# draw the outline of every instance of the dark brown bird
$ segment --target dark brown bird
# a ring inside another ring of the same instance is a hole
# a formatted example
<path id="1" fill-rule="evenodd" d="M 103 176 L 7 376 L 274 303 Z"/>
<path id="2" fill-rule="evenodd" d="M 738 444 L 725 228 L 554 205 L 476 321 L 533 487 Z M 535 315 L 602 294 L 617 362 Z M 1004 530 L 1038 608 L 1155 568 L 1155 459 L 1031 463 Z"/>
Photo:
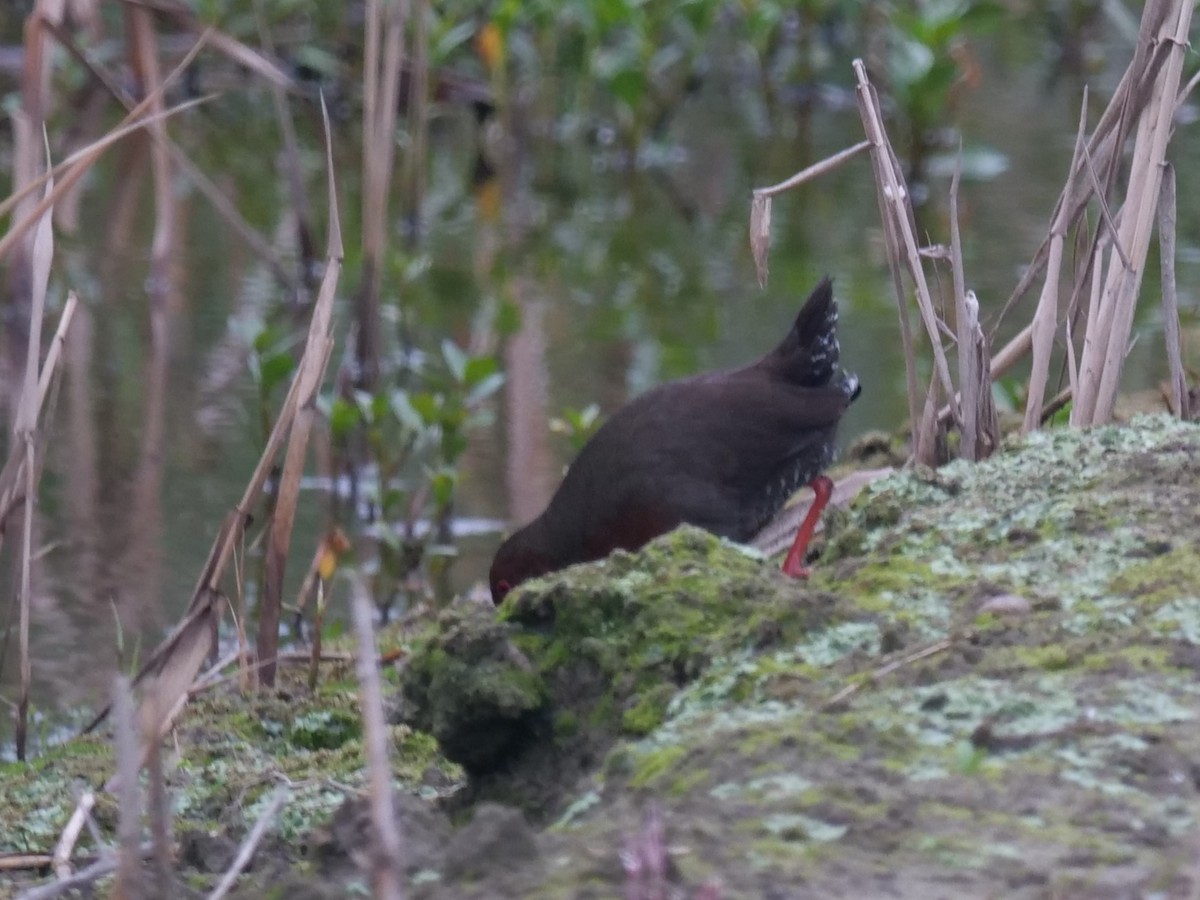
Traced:
<path id="1" fill-rule="evenodd" d="M 685 522 L 739 542 L 750 541 L 801 485 L 812 483 L 818 495 L 783 568 L 791 575 L 804 575 L 804 553 L 832 483 L 819 473 L 832 461 L 837 423 L 860 391 L 858 379 L 838 369 L 837 310 L 829 278 L 822 280 L 802 307 L 790 332 L 776 348 L 753 364 L 738 369 L 702 374 L 655 387 L 616 412 L 582 449 L 545 511 L 503 543 L 493 560 L 489 578 L 493 600 L 498 604 L 509 590 L 528 579 L 578 563 L 602 558 L 615 549 L 634 549 Z"/>

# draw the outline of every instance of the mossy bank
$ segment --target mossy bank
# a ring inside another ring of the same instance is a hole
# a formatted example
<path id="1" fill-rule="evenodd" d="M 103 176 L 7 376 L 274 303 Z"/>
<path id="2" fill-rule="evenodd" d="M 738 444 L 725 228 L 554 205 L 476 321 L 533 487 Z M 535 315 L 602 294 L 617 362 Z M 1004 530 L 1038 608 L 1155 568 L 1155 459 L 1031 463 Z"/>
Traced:
<path id="1" fill-rule="evenodd" d="M 463 602 L 415 637 L 397 681 L 397 787 L 451 798 L 441 811 L 418 799 L 405 799 L 412 894 L 433 897 L 608 897 L 621 895 L 626 882 L 619 854 L 641 830 L 651 803 L 661 810 L 670 862 L 666 876 L 686 896 L 719 881 L 723 897 L 895 896 L 910 897 L 1188 896 L 1194 879 L 1200 761 L 1200 427 L 1145 417 L 1128 426 L 1037 434 L 982 464 L 900 473 L 871 485 L 836 525 L 810 581 L 787 580 L 767 560 L 687 528 L 636 553 L 573 569 L 515 591 L 499 612 Z M 317 832 L 324 851 L 303 856 L 291 831 L 244 888 L 271 870 L 275 889 L 304 882 L 310 896 L 340 896 L 363 876 L 353 863 L 354 804 Z M 404 757 L 424 733 L 436 738 L 445 756 Z"/>

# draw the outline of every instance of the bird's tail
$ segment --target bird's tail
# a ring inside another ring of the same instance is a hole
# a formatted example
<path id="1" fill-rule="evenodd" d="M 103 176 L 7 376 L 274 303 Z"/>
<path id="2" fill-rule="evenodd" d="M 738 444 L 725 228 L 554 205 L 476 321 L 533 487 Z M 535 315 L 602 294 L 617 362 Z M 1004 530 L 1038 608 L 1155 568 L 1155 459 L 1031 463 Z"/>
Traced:
<path id="1" fill-rule="evenodd" d="M 791 330 L 781 343 L 764 360 L 779 376 L 788 381 L 806 387 L 821 387 L 829 383 L 837 370 L 839 359 L 839 346 L 836 329 L 838 318 L 837 304 L 833 297 L 831 279 L 826 275 L 815 288 L 799 312 Z"/>

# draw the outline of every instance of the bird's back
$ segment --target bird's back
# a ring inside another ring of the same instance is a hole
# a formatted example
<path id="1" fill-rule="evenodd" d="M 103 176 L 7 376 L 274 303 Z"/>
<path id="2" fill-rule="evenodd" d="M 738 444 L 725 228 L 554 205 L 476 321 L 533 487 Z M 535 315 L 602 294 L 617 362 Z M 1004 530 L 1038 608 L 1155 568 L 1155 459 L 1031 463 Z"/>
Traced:
<path id="1" fill-rule="evenodd" d="M 838 375 L 837 309 L 828 278 L 811 294 L 784 340 L 761 360 L 739 369 L 696 376 L 662 385 L 633 400 L 604 424 L 575 460 L 545 514 L 549 525 L 570 546 L 587 546 L 589 556 L 601 556 L 618 546 L 634 546 L 685 521 L 736 540 L 749 540 L 798 487 L 814 478 L 831 460 L 837 422 L 857 392 L 857 380 Z M 630 538 L 617 544 L 609 539 L 613 534 Z"/>

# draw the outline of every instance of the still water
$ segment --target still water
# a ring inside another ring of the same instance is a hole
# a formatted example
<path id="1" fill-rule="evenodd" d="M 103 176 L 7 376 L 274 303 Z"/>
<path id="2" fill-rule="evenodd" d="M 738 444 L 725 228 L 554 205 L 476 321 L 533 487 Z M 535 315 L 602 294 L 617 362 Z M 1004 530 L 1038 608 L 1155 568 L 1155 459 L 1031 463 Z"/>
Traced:
<path id="1" fill-rule="evenodd" d="M 568 442 L 545 427 L 562 409 L 597 403 L 606 413 L 653 384 L 694 372 L 745 363 L 775 345 L 816 280 L 828 272 L 841 302 L 842 363 L 859 375 L 865 391 L 844 422 L 843 441 L 870 429 L 896 429 L 906 418 L 903 364 L 869 164 L 865 157 L 775 202 L 770 287 L 758 290 L 746 238 L 751 188 L 774 183 L 862 138 L 851 94 L 836 89 L 808 111 L 768 102 L 732 76 L 710 79 L 631 163 L 612 136 L 585 123 L 526 121 L 498 218 L 484 218 L 467 185 L 474 153 L 471 123 L 449 114 L 435 125 L 426 213 L 429 266 L 419 282 L 433 333 L 466 341 L 480 306 L 500 297 L 521 309 L 523 328 L 499 350 L 509 381 L 497 399 L 495 424 L 474 434 L 458 504 L 464 535 L 452 580 L 460 591 L 480 583 L 500 536 L 487 523 L 520 523 L 539 511 L 572 454 Z M 155 351 L 145 282 L 153 216 L 145 159 L 123 146 L 106 158 L 80 193 L 78 225 L 59 234 L 54 285 L 76 288 L 85 302 L 70 342 L 37 516 L 34 628 L 35 705 L 50 714 L 102 697 L 113 667 L 132 668 L 184 608 L 222 518 L 239 498 L 261 448 L 261 410 L 247 367 L 247 346 L 279 292 L 269 273 L 182 178 L 177 184 L 184 234 L 176 259 L 178 289 L 165 316 L 168 340 Z M 960 197 L 968 279 L 988 317 L 997 311 L 1042 237 L 1071 154 L 1081 85 L 1051 80 L 1036 48 L 1016 42 L 979 47 L 982 75 L 956 111 L 970 164 Z M 286 204 L 272 124 L 254 115 L 255 97 L 223 99 L 173 127 L 252 223 L 287 247 L 279 212 Z M 1181 304 L 1194 310 L 1200 278 L 1200 183 L 1180 167 Z M 353 294 L 358 123 L 345 120 L 338 136 L 345 168 L 339 172 L 350 248 L 343 297 Z M 1125 377 L 1131 387 L 1154 385 L 1163 373 L 1154 310 L 1148 310 Z M 920 217 L 934 242 L 947 240 L 949 167 L 934 165 Z M 319 535 L 323 500 L 315 489 L 300 510 L 289 577 L 295 585 Z M 1092 95 L 1105 95 L 1127 54 L 1115 47 L 1113 71 L 1096 72 Z M 14 696 L 15 637 L 10 639 L 0 676 L 5 696 Z M 315 196 L 323 189 L 315 130 L 306 131 Z M 998 340 L 1014 331 L 1029 312 L 1018 308 Z M 0 724 L 0 746 L 11 747 L 10 716 Z M 350 304 L 343 301 L 338 337 L 344 339 Z M 1147 276 L 1144 294 L 1153 297 L 1157 271 Z"/>

